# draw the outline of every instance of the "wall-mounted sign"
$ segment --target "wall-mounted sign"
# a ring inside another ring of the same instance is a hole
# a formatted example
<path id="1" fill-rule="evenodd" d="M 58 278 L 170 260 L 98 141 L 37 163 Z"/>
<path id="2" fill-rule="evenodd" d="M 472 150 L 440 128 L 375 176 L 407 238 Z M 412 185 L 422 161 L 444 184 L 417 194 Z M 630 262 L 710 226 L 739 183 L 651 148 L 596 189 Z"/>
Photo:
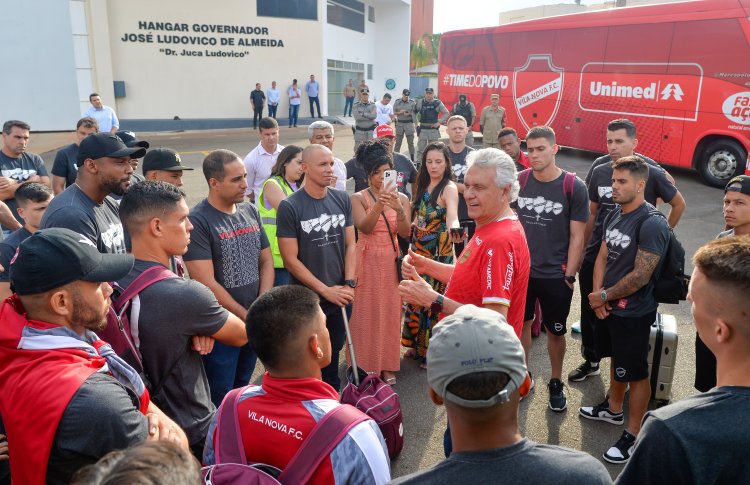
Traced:
<path id="1" fill-rule="evenodd" d="M 396 81 L 393 79 L 387 79 L 385 83 L 385 85 L 386 89 L 391 90 L 395 89 L 396 85 Z"/>

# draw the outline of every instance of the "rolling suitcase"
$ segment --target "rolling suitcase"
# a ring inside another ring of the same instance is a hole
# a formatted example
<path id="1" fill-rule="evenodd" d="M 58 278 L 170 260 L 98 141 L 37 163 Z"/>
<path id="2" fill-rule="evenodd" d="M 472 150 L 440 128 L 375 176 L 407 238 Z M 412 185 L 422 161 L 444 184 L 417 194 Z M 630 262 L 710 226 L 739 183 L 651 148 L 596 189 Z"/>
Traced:
<path id="1" fill-rule="evenodd" d="M 383 436 L 391 459 L 397 457 L 402 450 L 404 441 L 403 418 L 398 394 L 378 374 L 369 374 L 357 366 L 355 354 L 345 308 L 342 308 L 346 337 L 350 354 L 351 366 L 346 372 L 348 383 L 342 393 L 340 401 L 343 404 L 350 404 L 364 413 L 376 422 Z"/>
<path id="2" fill-rule="evenodd" d="M 657 401 L 661 404 L 665 404 L 671 400 L 672 392 L 671 392 L 675 369 L 678 340 L 677 324 L 674 315 L 661 314 L 657 312 L 656 320 L 651 327 L 648 358 L 651 392 L 651 399 Z"/>

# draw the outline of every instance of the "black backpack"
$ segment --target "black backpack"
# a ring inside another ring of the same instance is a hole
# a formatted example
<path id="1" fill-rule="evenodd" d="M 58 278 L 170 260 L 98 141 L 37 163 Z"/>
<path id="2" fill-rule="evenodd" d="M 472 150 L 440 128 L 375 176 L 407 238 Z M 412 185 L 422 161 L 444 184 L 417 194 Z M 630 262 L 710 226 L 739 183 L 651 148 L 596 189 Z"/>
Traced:
<path id="1" fill-rule="evenodd" d="M 681 301 L 686 300 L 690 280 L 690 276 L 685 274 L 685 251 L 682 245 L 676 237 L 671 227 L 669 230 L 669 239 L 666 250 L 659 267 L 652 278 L 654 282 L 654 297 L 658 303 L 678 304 Z M 656 209 L 649 211 L 649 217 L 657 215 L 666 219 L 663 213 Z"/>

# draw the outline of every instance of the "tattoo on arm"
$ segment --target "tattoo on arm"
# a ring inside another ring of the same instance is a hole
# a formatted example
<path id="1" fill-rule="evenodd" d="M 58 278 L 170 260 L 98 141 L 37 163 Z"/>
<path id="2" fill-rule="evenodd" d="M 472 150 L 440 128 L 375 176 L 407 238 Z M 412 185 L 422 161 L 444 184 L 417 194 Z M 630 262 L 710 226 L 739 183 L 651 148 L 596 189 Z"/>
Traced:
<path id="1" fill-rule="evenodd" d="M 651 278 L 661 258 L 660 255 L 640 249 L 638 249 L 634 265 L 634 269 L 626 275 L 617 283 L 607 290 L 607 296 L 610 301 L 631 295 L 636 292 L 647 284 Z"/>

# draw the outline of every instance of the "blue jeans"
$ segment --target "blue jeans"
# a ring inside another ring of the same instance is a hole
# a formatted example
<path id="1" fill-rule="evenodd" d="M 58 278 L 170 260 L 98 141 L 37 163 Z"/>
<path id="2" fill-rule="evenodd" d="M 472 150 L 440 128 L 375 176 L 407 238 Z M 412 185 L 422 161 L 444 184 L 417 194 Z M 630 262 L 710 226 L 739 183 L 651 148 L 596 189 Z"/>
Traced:
<path id="1" fill-rule="evenodd" d="M 311 117 L 313 118 L 315 117 L 314 110 L 314 105 L 318 106 L 317 107 L 318 115 L 319 119 L 321 117 L 320 108 L 319 98 L 320 97 L 317 96 L 313 97 L 309 97 L 309 101 L 310 107 Z"/>
<path id="2" fill-rule="evenodd" d="M 299 104 L 293 105 L 295 104 L 290 104 L 289 119 L 289 127 L 296 126 L 297 126 L 299 109 Z"/>
<path id="3" fill-rule="evenodd" d="M 216 341 L 212 353 L 202 357 L 210 388 L 212 402 L 218 407 L 227 393 L 232 389 L 245 386 L 249 383 L 256 364 L 257 357 L 251 348 L 249 343 L 241 347 L 230 346 Z"/>
<path id="4" fill-rule="evenodd" d="M 345 97 L 346 102 L 345 100 L 344 116 L 348 116 L 352 116 L 352 110 L 354 99 L 354 97 Z M 347 114 L 347 108 L 348 110 L 348 115 Z"/>
<path id="5" fill-rule="evenodd" d="M 269 104 L 268 107 L 268 109 L 269 117 L 276 118 L 276 116 L 278 105 L 273 105 Z"/>
<path id="6" fill-rule="evenodd" d="M 274 287 L 284 285 L 290 284 L 290 275 L 289 271 L 284 268 L 275 268 L 275 272 Z"/>
<path id="7" fill-rule="evenodd" d="M 329 332 L 332 352 L 330 364 L 322 369 L 322 380 L 332 386 L 338 392 L 340 391 L 341 381 L 339 375 L 339 354 L 345 343 L 346 336 L 342 312 L 342 308 L 322 298 L 321 297 L 320 306 L 326 316 L 326 325 Z M 351 316 L 352 307 L 349 304 L 346 308 L 347 314 L 347 318 Z"/>

